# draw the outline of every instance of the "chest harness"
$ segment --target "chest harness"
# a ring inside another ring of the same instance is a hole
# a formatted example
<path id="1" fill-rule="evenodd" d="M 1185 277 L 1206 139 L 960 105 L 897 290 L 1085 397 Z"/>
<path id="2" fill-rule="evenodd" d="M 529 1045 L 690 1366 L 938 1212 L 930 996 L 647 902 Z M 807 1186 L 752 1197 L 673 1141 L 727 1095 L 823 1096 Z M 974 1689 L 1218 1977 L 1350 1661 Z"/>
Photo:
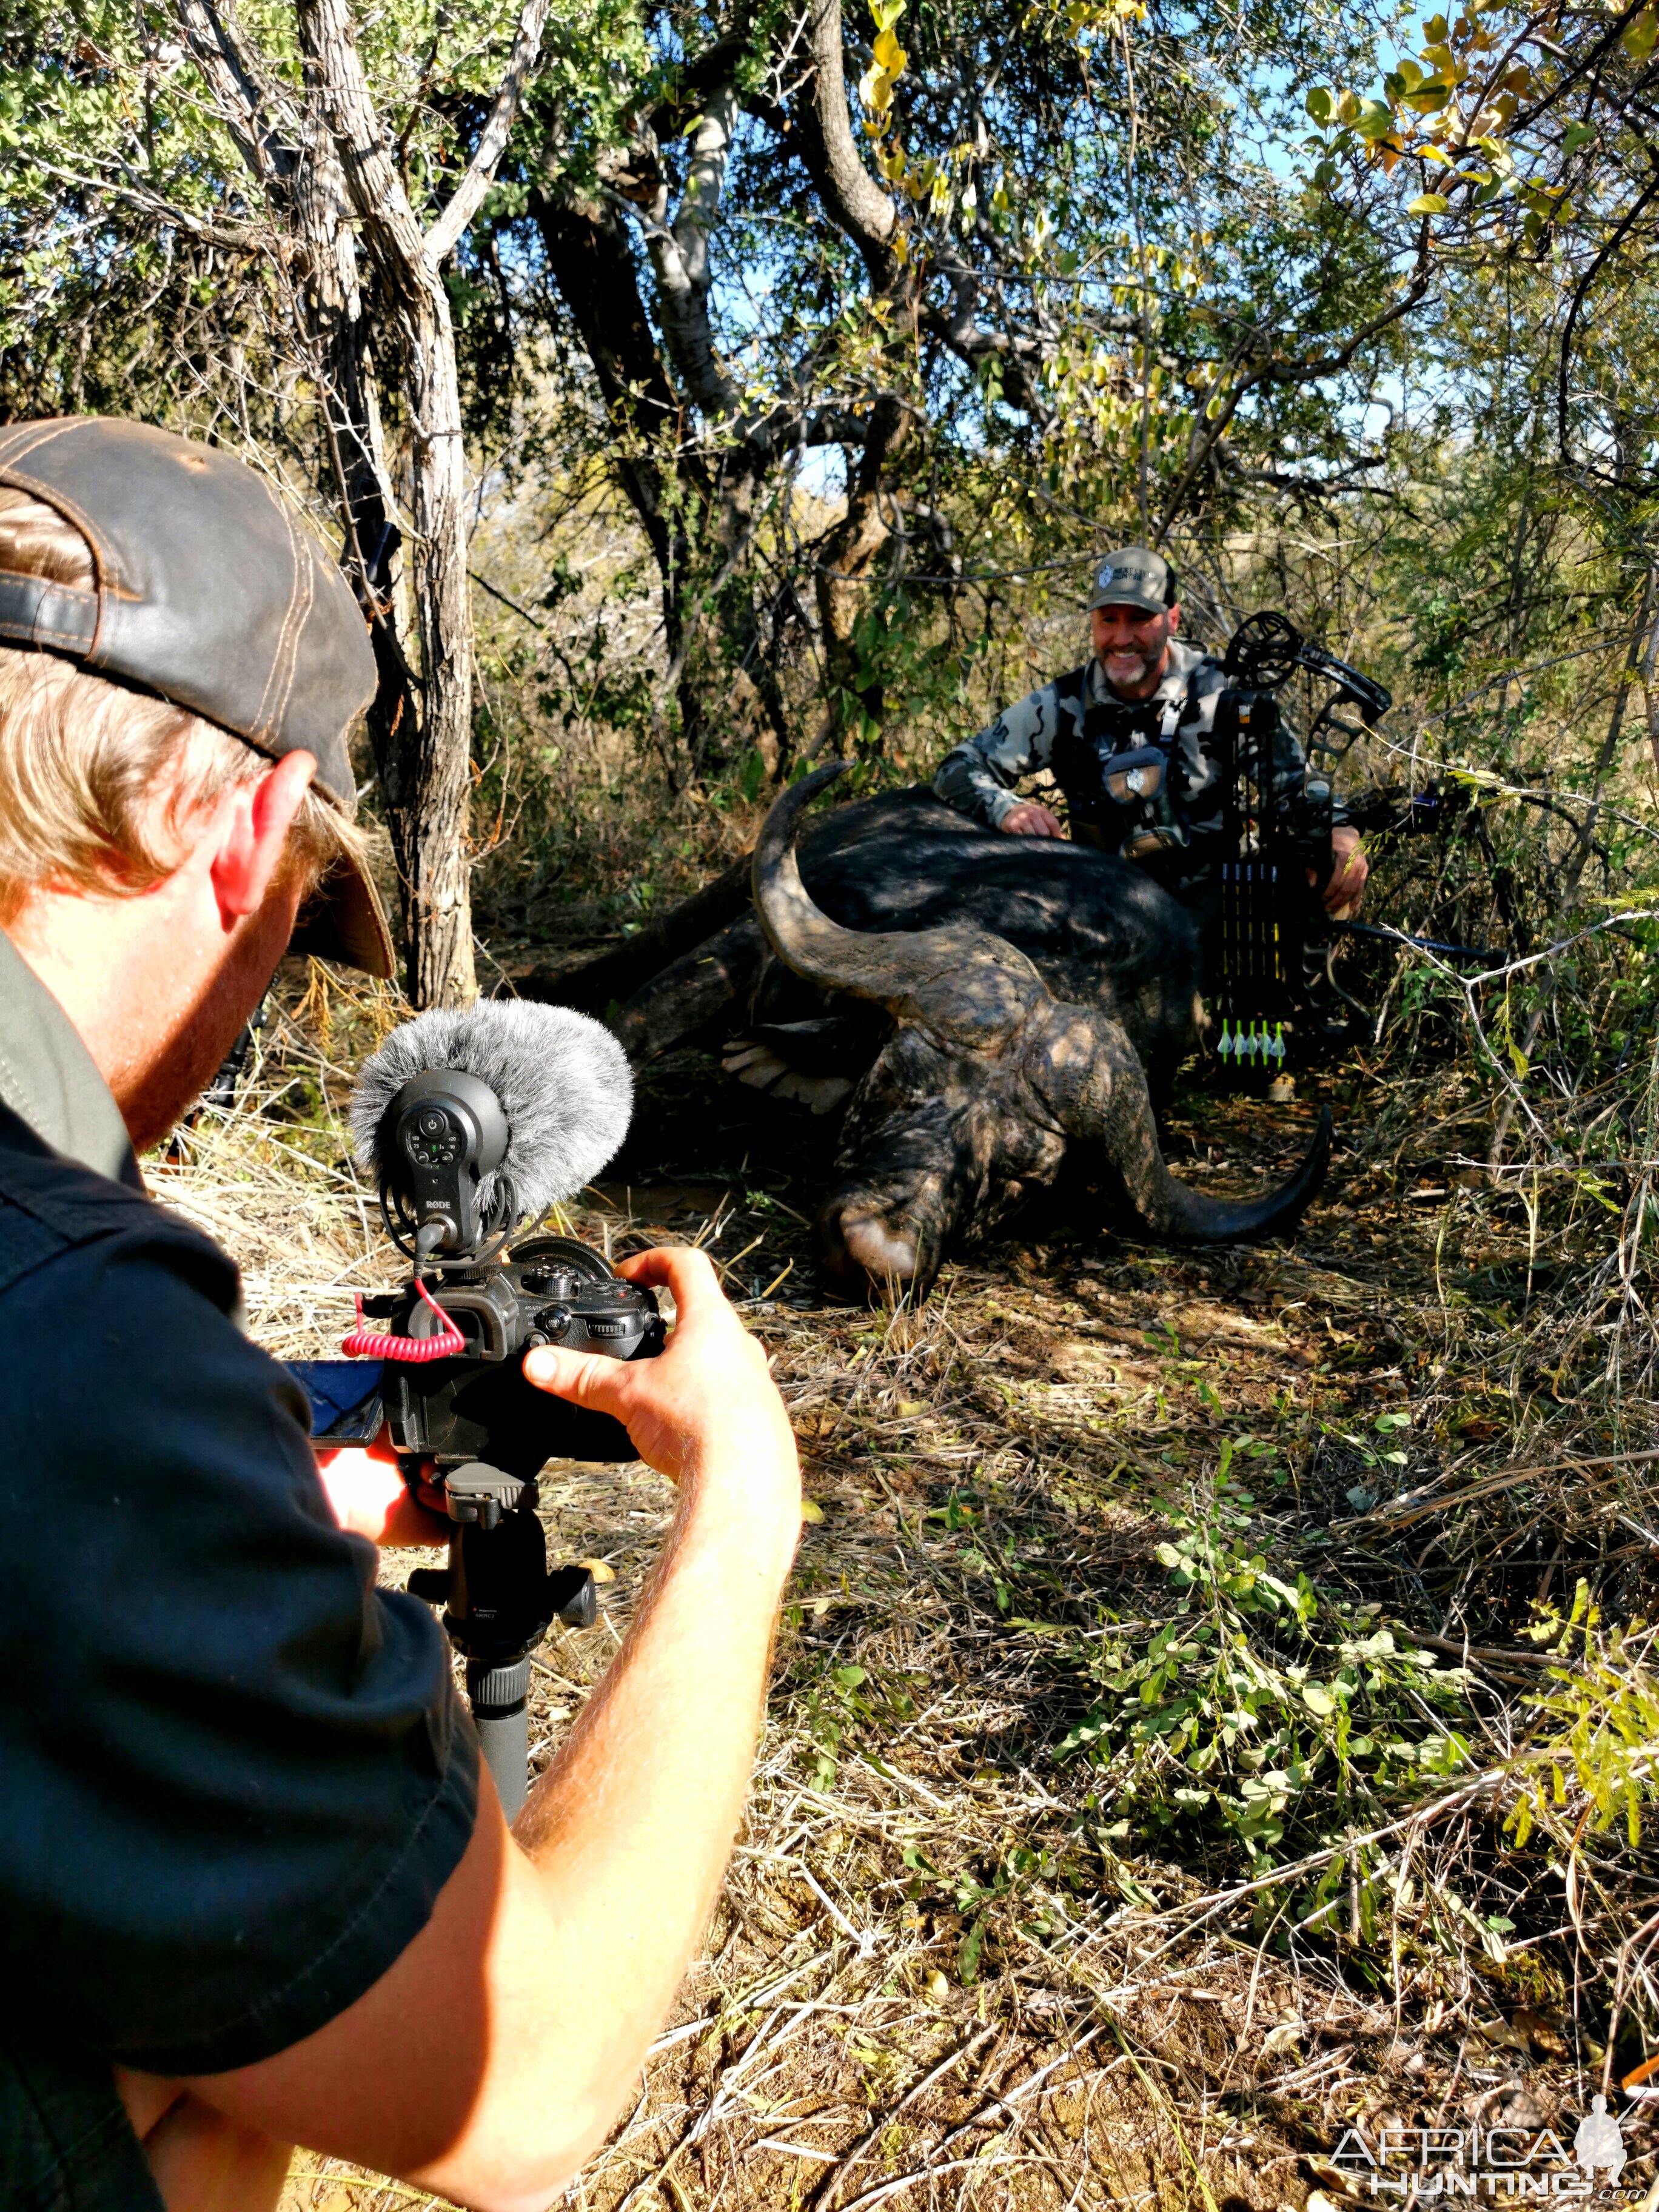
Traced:
<path id="1" fill-rule="evenodd" d="M 1144 863 L 1188 843 L 1188 834 L 1179 811 L 1187 781 L 1179 744 L 1179 732 L 1190 702 L 1184 689 L 1173 696 L 1131 702 L 1090 696 L 1087 664 L 1055 681 L 1060 720 L 1049 764 L 1066 802 L 1073 840 Z"/>

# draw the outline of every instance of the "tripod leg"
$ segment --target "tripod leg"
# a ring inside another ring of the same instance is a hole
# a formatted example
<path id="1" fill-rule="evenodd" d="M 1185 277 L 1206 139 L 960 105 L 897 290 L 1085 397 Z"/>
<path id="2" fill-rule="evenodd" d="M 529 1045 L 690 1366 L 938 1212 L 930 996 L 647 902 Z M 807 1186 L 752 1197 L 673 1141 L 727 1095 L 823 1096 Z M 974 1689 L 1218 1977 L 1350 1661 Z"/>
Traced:
<path id="1" fill-rule="evenodd" d="M 466 1668 L 466 1686 L 483 1755 L 494 1779 L 505 1815 L 510 1822 L 526 1802 L 528 1786 L 528 1737 L 526 1701 L 532 1666 L 527 1656 L 513 1664 L 501 1667 L 469 1660 Z"/>

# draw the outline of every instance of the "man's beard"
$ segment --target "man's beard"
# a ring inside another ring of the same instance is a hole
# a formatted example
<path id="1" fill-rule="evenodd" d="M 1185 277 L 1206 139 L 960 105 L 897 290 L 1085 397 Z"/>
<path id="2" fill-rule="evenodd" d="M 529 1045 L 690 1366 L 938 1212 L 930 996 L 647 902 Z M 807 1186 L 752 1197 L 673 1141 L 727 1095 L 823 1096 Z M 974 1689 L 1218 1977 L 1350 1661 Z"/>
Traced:
<path id="1" fill-rule="evenodd" d="M 1104 666 L 1109 680 L 1118 685 L 1138 684 L 1145 681 L 1156 665 L 1154 658 L 1138 653 L 1112 653 L 1104 657 Z"/>

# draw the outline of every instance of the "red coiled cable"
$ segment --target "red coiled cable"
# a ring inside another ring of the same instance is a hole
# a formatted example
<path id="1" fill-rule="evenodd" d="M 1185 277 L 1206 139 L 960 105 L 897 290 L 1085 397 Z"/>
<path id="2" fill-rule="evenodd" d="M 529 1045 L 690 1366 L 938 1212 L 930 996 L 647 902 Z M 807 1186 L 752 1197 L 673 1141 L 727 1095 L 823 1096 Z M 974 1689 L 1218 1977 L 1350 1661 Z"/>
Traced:
<path id="1" fill-rule="evenodd" d="M 364 1326 L 363 1297 L 358 1293 L 356 1301 L 357 1325 L 342 1343 L 342 1351 L 349 1356 L 422 1363 L 465 1352 L 466 1340 L 448 1315 L 436 1304 L 417 1276 L 414 1284 L 419 1297 L 444 1325 L 442 1334 L 433 1337 L 416 1338 L 368 1330 Z"/>

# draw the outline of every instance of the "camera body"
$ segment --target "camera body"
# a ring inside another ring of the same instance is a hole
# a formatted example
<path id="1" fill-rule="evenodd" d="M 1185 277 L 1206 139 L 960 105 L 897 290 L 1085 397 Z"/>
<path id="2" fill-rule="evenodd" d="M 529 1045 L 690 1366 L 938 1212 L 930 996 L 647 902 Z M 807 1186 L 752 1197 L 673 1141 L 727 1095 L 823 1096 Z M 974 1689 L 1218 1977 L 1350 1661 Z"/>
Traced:
<path id="1" fill-rule="evenodd" d="M 398 1453 L 440 1462 L 483 1461 L 508 1474 L 527 1479 L 552 1455 L 582 1462 L 623 1462 L 636 1456 L 624 1429 L 613 1419 L 555 1398 L 529 1384 L 520 1370 L 524 1352 L 543 1344 L 626 1360 L 656 1357 L 664 1347 L 665 1331 L 653 1292 L 617 1279 L 598 1252 L 572 1238 L 532 1239 L 496 1264 L 446 1273 L 435 1295 L 443 1312 L 467 1341 L 465 1351 L 421 1364 L 386 1358 L 380 1383 L 380 1406 Z M 430 1309 L 410 1285 L 387 1297 L 364 1300 L 364 1310 L 398 1337 L 425 1338 L 435 1326 Z"/>

